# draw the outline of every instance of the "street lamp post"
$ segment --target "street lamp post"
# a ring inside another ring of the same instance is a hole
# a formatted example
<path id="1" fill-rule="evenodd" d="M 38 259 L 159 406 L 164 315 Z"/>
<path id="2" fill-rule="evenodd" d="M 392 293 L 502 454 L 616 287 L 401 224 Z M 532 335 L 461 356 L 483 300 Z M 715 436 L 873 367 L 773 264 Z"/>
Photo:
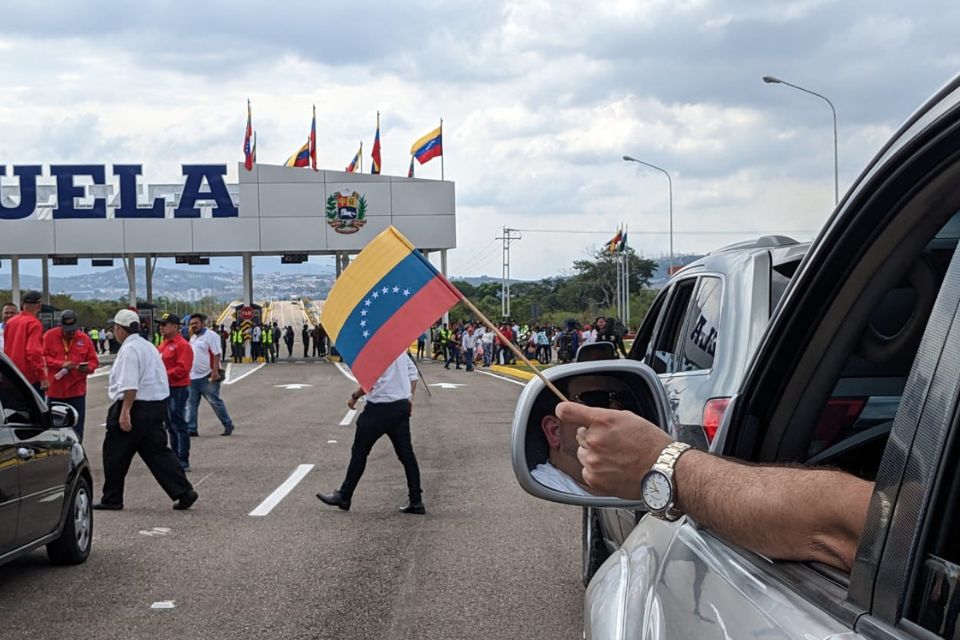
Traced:
<path id="1" fill-rule="evenodd" d="M 817 97 L 825 101 L 831 109 L 833 120 L 834 148 L 834 167 L 835 189 L 835 205 L 839 202 L 838 176 L 838 145 L 837 122 L 837 117 L 835 108 L 832 102 L 825 96 L 816 92 L 780 79 L 773 76 L 763 76 L 762 81 L 769 84 L 782 84 Z"/>
<path id="2" fill-rule="evenodd" d="M 668 280 L 674 268 L 673 222 L 672 191 L 672 180 L 670 175 L 667 171 L 660 167 L 624 154 L 622 160 L 629 162 L 634 162 L 662 172 L 668 178 L 669 212 L 669 243 L 670 247 L 669 262 L 669 271 L 667 275 Z"/>

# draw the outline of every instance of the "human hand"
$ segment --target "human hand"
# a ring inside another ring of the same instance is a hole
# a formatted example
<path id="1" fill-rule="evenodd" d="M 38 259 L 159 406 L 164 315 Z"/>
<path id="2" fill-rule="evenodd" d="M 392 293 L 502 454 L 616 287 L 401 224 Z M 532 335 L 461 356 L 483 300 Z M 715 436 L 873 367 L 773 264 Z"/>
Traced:
<path id="1" fill-rule="evenodd" d="M 563 421 L 579 425 L 577 432 L 578 449 L 577 456 L 583 467 L 583 479 L 595 492 L 628 499 L 641 499 L 641 479 L 652 467 L 661 452 L 672 440 L 669 435 L 647 420 L 627 411 L 593 408 L 578 403 L 564 402 L 557 406 L 556 416 Z"/>
<path id="2" fill-rule="evenodd" d="M 128 432 L 132 431 L 132 425 L 131 416 L 129 411 L 121 411 L 119 419 L 119 425 L 122 430 Z"/>
<path id="3" fill-rule="evenodd" d="M 77 366 L 79 372 L 84 373 L 88 373 L 90 369 L 88 364 L 86 363 L 82 363 Z"/>
<path id="4" fill-rule="evenodd" d="M 353 410 L 354 409 L 355 409 L 357 403 L 357 399 L 355 397 L 351 396 L 347 403 L 349 409 Z"/>
<path id="5" fill-rule="evenodd" d="M 209 377 L 209 381 L 212 382 L 217 382 L 221 380 L 221 378 L 218 370 L 213 370 L 215 371 L 212 371 Z"/>
<path id="6" fill-rule="evenodd" d="M 45 378 L 40 381 L 40 387 L 41 391 L 46 391 L 49 387 L 50 386 L 49 382 L 50 381 Z"/>
<path id="7" fill-rule="evenodd" d="M 69 371 L 70 371 L 77 367 L 76 363 L 74 363 L 71 361 L 65 361 L 63 365 L 63 368 L 68 370 Z"/>

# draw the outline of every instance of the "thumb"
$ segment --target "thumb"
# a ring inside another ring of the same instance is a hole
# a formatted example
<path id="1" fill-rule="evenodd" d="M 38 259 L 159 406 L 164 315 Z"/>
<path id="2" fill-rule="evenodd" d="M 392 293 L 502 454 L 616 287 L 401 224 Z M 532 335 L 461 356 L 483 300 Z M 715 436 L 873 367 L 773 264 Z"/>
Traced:
<path id="1" fill-rule="evenodd" d="M 586 405 L 574 402 L 562 402 L 557 405 L 556 411 L 556 415 L 560 420 L 584 426 L 590 426 L 602 421 L 610 412 L 610 410 L 591 407 Z"/>

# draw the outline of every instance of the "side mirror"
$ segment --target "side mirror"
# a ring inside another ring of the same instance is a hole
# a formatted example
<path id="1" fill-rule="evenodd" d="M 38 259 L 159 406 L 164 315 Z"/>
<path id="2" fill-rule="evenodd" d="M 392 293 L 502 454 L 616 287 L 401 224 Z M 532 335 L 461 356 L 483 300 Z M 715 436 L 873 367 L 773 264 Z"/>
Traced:
<path id="1" fill-rule="evenodd" d="M 619 358 L 615 346 L 612 342 L 595 342 L 582 345 L 578 350 L 575 358 L 576 362 L 582 362 L 604 360 L 613 360 Z"/>
<path id="2" fill-rule="evenodd" d="M 581 466 L 576 457 L 576 430 L 580 425 L 562 423 L 553 414 L 559 401 L 539 378 L 534 378 L 525 387 L 518 400 L 513 420 L 511 441 L 513 469 L 521 487 L 533 496 L 552 501 L 582 506 L 636 509 L 646 507 L 641 501 L 592 494 L 580 478 Z M 581 362 L 553 367 L 544 371 L 544 375 L 569 398 L 586 404 L 630 411 L 664 428 L 670 415 L 666 394 L 657 376 L 651 368 L 635 360 L 621 359 Z"/>
<path id="3" fill-rule="evenodd" d="M 50 408 L 51 423 L 53 427 L 58 429 L 69 428 L 74 428 L 77 424 L 79 419 L 79 415 L 75 408 L 70 405 L 64 403 L 52 402 Z"/>

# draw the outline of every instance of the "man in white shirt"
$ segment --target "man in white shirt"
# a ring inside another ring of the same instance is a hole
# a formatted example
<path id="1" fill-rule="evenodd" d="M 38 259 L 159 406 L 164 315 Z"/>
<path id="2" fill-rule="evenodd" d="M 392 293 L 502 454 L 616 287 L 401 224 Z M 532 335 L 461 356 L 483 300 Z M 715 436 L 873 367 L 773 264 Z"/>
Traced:
<path id="1" fill-rule="evenodd" d="M 349 510 L 353 493 L 364 471 L 369 454 L 376 442 L 384 435 L 389 437 L 396 453 L 404 468 L 408 485 L 409 503 L 399 510 L 405 514 L 424 514 L 419 468 L 412 446 L 410 427 L 413 397 L 418 376 L 417 368 L 405 350 L 388 367 L 367 394 L 362 387 L 355 390 L 347 404 L 350 409 L 354 409 L 358 400 L 366 394 L 366 405 L 357 422 L 350 462 L 341 488 L 329 494 L 318 493 L 317 497 L 326 504 Z"/>
<path id="2" fill-rule="evenodd" d="M 9 320 L 19 312 L 15 304 L 9 303 L 5 303 L 0 310 L 0 352 L 3 352 L 4 348 L 4 328 L 8 320 Z"/>
<path id="3" fill-rule="evenodd" d="M 191 437 L 198 437 L 198 414 L 201 396 L 207 400 L 223 427 L 222 436 L 230 436 L 235 428 L 220 394 L 221 377 L 221 342 L 218 335 L 205 327 L 206 316 L 196 312 L 190 317 L 189 326 L 191 335 L 190 342 L 194 352 L 187 412 L 188 431 Z"/>
<path id="4" fill-rule="evenodd" d="M 462 341 L 462 345 L 464 352 L 464 356 L 466 367 L 466 371 L 470 372 L 474 370 L 474 355 L 476 346 L 478 341 L 473 324 L 468 324 L 463 333 Z"/>
<path id="5" fill-rule="evenodd" d="M 122 510 L 125 478 L 134 454 L 138 454 L 164 490 L 175 503 L 173 509 L 182 510 L 190 508 L 198 496 L 181 468 L 175 453 L 167 446 L 167 399 L 169 392 L 166 371 L 159 353 L 152 344 L 140 336 L 139 318 L 136 312 L 125 309 L 118 312 L 113 320 L 114 332 L 120 347 L 109 376 L 108 394 L 112 403 L 108 410 L 103 448 L 104 482 L 101 502 L 93 505 L 93 509 Z"/>
<path id="6" fill-rule="evenodd" d="M 486 330 L 483 334 L 481 339 L 483 346 L 483 366 L 490 368 L 494 353 L 494 343 L 495 335 L 493 331 Z"/>

